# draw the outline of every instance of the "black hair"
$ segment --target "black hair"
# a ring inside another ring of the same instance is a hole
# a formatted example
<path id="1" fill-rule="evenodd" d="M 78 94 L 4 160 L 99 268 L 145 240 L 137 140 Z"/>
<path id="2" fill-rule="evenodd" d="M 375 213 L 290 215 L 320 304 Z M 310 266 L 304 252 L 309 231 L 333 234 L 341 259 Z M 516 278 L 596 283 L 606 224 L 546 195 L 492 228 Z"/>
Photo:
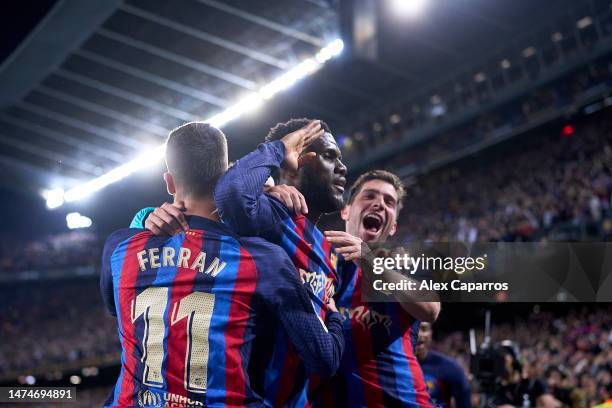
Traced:
<path id="1" fill-rule="evenodd" d="M 306 126 L 314 119 L 302 118 L 293 118 L 288 121 L 281 123 L 277 123 L 269 132 L 266 136 L 265 139 L 266 142 L 277 140 L 279 140 L 285 136 Z M 324 122 L 320 120 L 321 126 L 326 133 L 331 133 L 329 126 Z"/>

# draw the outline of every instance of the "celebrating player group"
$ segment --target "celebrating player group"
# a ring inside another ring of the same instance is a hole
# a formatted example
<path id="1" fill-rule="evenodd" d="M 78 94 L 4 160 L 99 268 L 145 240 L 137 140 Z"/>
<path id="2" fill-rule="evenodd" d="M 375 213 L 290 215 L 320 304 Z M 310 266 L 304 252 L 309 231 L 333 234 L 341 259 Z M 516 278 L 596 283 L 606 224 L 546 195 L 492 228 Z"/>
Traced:
<path id="1" fill-rule="evenodd" d="M 363 262 L 367 262 L 368 243 L 381 242 L 395 234 L 405 192 L 400 178 L 384 170 L 370 171 L 358 177 L 344 198 L 347 170 L 340 150 L 328 126 L 319 120 L 295 119 L 275 125 L 257 148 L 228 168 L 227 142 L 222 131 L 203 122 L 190 122 L 172 131 L 167 139 L 165 184 L 174 202 L 138 211 L 130 227 L 115 232 L 107 239 L 102 257 L 101 292 L 109 312 L 116 316 L 122 351 L 120 375 L 104 406 L 113 407 L 262 407 L 433 407 L 423 375 L 414 351 L 421 322 L 434 322 L 440 310 L 440 302 L 415 302 L 408 293 L 394 293 L 395 301 L 382 303 L 366 302 L 362 296 Z M 339 213 L 346 226 L 344 231 L 322 231 L 317 225 L 322 214 Z"/>

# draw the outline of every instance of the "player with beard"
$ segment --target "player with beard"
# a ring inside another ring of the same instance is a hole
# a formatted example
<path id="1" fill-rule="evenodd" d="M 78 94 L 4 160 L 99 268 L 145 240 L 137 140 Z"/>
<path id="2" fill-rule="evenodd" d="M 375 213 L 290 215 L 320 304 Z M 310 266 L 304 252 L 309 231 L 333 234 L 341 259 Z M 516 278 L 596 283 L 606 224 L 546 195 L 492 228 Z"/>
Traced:
<path id="1" fill-rule="evenodd" d="M 337 259 L 330 243 L 316 225 L 322 214 L 338 211 L 342 208 L 346 169 L 341 160 L 341 152 L 329 128 L 324 122 L 307 119 L 293 119 L 273 127 L 262 144 L 254 151 L 236 162 L 219 182 L 215 190 L 215 198 L 222 220 L 241 235 L 259 235 L 284 248 L 291 258 L 313 300 L 313 307 L 323 321 L 327 310 L 326 303 L 333 297 L 339 283 L 335 270 Z M 261 362 L 266 365 L 265 378 L 261 378 L 266 401 L 275 406 L 308 406 L 314 397 L 318 379 L 310 379 L 303 362 L 296 355 L 285 334 L 279 331 L 268 339 L 276 344 L 273 355 L 262 357 Z M 264 192 L 265 183 L 272 174 L 277 183 L 281 183 L 304 194 L 294 201 L 288 198 L 287 205 Z M 306 131 L 313 127 L 321 129 L 322 135 L 305 149 L 301 141 L 300 131 Z"/>
<path id="2" fill-rule="evenodd" d="M 337 259 L 331 244 L 316 226 L 321 215 L 340 210 L 343 204 L 346 169 L 341 160 L 341 152 L 328 126 L 323 122 L 306 119 L 292 119 L 271 129 L 264 143 L 251 153 L 236 162 L 219 181 L 215 190 L 215 199 L 222 221 L 238 234 L 245 236 L 260 236 L 279 245 L 288 253 L 311 296 L 313 308 L 323 323 L 328 308 L 327 304 L 333 297 L 339 282 L 335 270 Z M 271 331 L 269 338 L 257 340 L 275 344 L 274 352 L 268 355 L 260 355 L 252 367 L 252 372 L 266 372 L 263 378 L 252 377 L 253 388 L 262 391 L 268 404 L 275 406 L 308 406 L 315 395 L 318 379 L 309 377 L 309 373 L 283 331 Z M 153 212 L 141 213 L 135 219 L 137 225 L 141 225 L 146 216 L 145 227 L 159 233 L 176 234 L 182 227 L 183 219 L 181 211 L 171 204 L 164 204 Z M 278 195 L 283 201 L 264 193 L 265 184 L 271 175 L 284 186 Z M 308 146 L 304 146 L 304 134 L 320 132 L 319 137 Z"/>
<path id="3" fill-rule="evenodd" d="M 397 231 L 397 220 L 405 193 L 400 179 L 392 173 L 381 170 L 374 170 L 361 175 L 351 187 L 348 203 L 341 212 L 341 217 L 345 221 L 346 231 L 326 231 L 325 235 L 343 257 L 338 265 L 337 270 L 342 285 L 335 301 L 343 316 L 346 347 L 341 366 L 336 377 L 324 384 L 321 395 L 324 406 L 372 407 L 432 407 L 426 390 L 422 372 L 414 353 L 420 320 L 430 322 L 436 319 L 440 309 L 440 302 L 416 302 L 412 294 L 400 292 L 395 294 L 395 302 L 379 303 L 362 301 L 362 281 L 367 278 L 358 265 L 363 260 L 362 249 L 367 250 L 367 243 L 384 242 Z M 404 276 L 392 271 L 386 271 L 382 278 L 387 281 L 398 281 Z M 284 187 L 278 185 L 270 193 L 279 197 Z"/>
<path id="4" fill-rule="evenodd" d="M 432 329 L 430 323 L 422 322 L 420 326 L 416 348 L 416 354 L 422 368 L 424 375 L 428 392 L 435 403 L 441 406 L 451 408 L 451 399 L 454 399 L 454 406 L 458 408 L 471 408 L 471 394 L 470 385 L 462 368 L 457 362 L 441 353 L 429 349 L 432 341 Z"/>

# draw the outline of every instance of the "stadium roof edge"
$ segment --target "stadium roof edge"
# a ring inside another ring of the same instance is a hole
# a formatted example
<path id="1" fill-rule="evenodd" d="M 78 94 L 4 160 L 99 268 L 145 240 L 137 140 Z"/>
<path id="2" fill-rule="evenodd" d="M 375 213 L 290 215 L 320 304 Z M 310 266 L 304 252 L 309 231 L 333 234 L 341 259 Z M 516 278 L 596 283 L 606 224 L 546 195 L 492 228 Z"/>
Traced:
<path id="1" fill-rule="evenodd" d="M 0 67 L 0 87 L 3 91 L 0 95 L 0 108 L 4 108 L 17 101 L 24 96 L 62 63 L 72 51 L 78 48 L 121 4 L 122 0 L 109 0 L 101 2 L 95 2 L 75 0 L 60 0 L 33 30 L 28 36 L 11 54 Z"/>

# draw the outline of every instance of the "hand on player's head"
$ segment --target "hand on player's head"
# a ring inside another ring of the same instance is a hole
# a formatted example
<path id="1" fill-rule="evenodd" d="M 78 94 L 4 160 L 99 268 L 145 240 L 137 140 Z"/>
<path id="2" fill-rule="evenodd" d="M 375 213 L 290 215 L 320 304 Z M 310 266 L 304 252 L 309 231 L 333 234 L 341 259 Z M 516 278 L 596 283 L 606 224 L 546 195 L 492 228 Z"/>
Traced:
<path id="1" fill-rule="evenodd" d="M 145 222 L 145 228 L 149 230 L 156 236 L 172 236 L 189 229 L 184 213 L 185 210 L 181 203 L 169 204 L 171 203 L 163 203 L 161 206 L 156 208 L 147 218 Z"/>
<path id="2" fill-rule="evenodd" d="M 281 140 L 285 147 L 285 158 L 282 164 L 283 168 L 292 171 L 296 171 L 310 159 L 311 159 L 317 155 L 313 152 L 304 153 L 305 149 L 316 140 L 323 135 L 325 131 L 322 127 L 320 121 L 314 120 L 302 128 L 286 135 Z"/>
<path id="3" fill-rule="evenodd" d="M 305 215 L 308 214 L 308 208 L 304 196 L 295 187 L 282 184 L 280 185 L 272 186 L 266 188 L 265 192 L 281 201 L 287 208 L 291 210 L 297 215 L 301 214 Z"/>

